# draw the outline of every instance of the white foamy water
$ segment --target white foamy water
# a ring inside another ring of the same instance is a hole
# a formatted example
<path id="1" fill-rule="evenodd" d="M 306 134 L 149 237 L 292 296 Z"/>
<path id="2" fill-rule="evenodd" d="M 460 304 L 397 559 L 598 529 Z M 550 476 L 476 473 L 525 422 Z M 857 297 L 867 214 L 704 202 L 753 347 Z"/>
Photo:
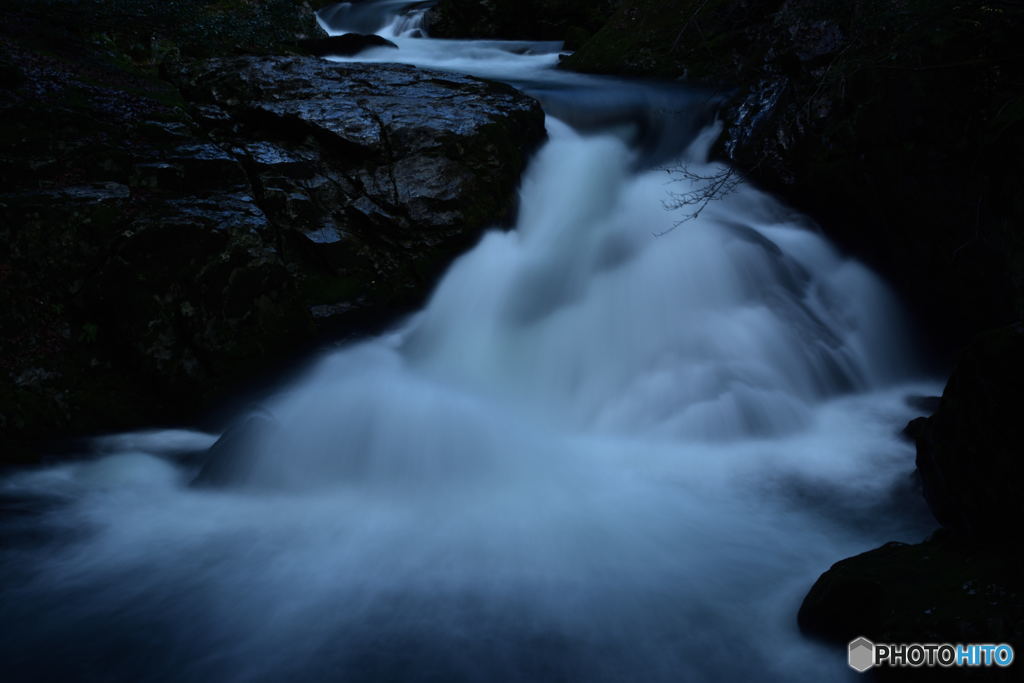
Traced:
<path id="1" fill-rule="evenodd" d="M 263 429 L 223 467 L 225 486 L 194 488 L 197 458 L 218 436 L 178 431 L 119 435 L 96 442 L 101 457 L 13 474 L 0 482 L 0 494 L 26 510 L 4 524 L 11 546 L 4 552 L 0 655 L 17 680 L 77 678 L 146 681 L 823 681 L 849 675 L 840 657 L 799 637 L 795 611 L 813 580 L 834 561 L 889 540 L 916 540 L 929 528 L 909 487 L 914 453 L 896 434 L 913 414 L 903 397 L 939 389 L 917 381 L 899 310 L 878 277 L 835 251 L 805 220 L 749 186 L 708 205 L 695 221 L 663 207 L 669 191 L 684 191 L 659 167 L 645 169 L 623 129 L 583 134 L 550 117 L 550 139 L 527 170 L 516 229 L 490 232 L 452 266 L 425 308 L 389 335 L 323 354 L 299 379 L 263 401 Z M 703 175 L 717 170 L 704 161 L 714 129 L 674 154 Z M 521 57 L 525 73 L 537 68 L 530 56 L 509 56 L 505 77 Z M 409 38 L 438 53 L 449 43 Z"/>
<path id="2" fill-rule="evenodd" d="M 488 78 L 566 82 L 582 81 L 586 78 L 567 73 L 556 73 L 551 70 L 558 62 L 561 44 L 557 42 L 506 41 L 492 40 L 422 40 L 423 10 L 394 14 L 411 3 L 401 0 L 384 2 L 344 3 L 323 9 L 318 16 L 320 26 L 330 35 L 341 35 L 349 32 L 376 33 L 394 42 L 400 48 L 372 48 L 350 58 L 332 57 L 335 61 L 402 63 L 475 75 Z"/>

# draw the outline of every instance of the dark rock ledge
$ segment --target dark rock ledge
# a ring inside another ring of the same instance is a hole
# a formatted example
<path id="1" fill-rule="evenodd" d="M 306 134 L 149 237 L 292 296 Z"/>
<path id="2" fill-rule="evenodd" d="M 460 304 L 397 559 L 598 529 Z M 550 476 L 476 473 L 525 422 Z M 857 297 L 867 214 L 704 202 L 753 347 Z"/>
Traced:
<path id="1" fill-rule="evenodd" d="M 486 228 L 508 218 L 527 157 L 544 137 L 543 114 L 537 102 L 505 85 L 402 66 L 333 64 L 310 57 L 241 56 L 201 60 L 184 57 L 186 43 L 168 53 L 133 44 L 112 22 L 108 32 L 71 18 L 62 23 L 55 9 L 78 9 L 76 2 L 18 6 L 0 30 L 0 339 L 0 463 L 38 458 L 37 441 L 92 431 L 189 420 L 262 373 L 328 334 L 338 338 L 421 302 L 444 267 Z"/>
<path id="2" fill-rule="evenodd" d="M 373 64 L 337 64 L 299 57 L 237 57 L 189 64 L 168 75 L 194 107 L 196 117 L 214 141 L 238 161 L 253 189 L 256 203 L 280 232 L 282 255 L 312 275 L 305 285 L 308 304 L 353 309 L 409 306 L 422 300 L 431 283 L 452 257 L 470 245 L 484 228 L 507 217 L 514 208 L 515 191 L 527 156 L 544 136 L 542 111 L 536 102 L 506 85 L 399 65 Z"/>

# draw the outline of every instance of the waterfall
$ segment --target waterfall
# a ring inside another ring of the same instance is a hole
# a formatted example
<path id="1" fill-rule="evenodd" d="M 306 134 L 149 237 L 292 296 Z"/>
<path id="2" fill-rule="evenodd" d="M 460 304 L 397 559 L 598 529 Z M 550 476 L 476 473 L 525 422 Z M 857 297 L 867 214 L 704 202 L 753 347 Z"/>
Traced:
<path id="1" fill-rule="evenodd" d="M 431 2 L 411 2 L 407 0 L 379 0 L 375 2 L 362 1 L 344 2 L 322 8 L 317 13 L 317 21 L 324 30 L 333 35 L 348 33 L 378 33 L 388 38 L 403 37 L 422 38 L 422 22 Z"/>
<path id="2" fill-rule="evenodd" d="M 3 660 L 13 667 L 31 657 L 45 677 L 85 670 L 137 681 L 623 681 L 836 681 L 849 673 L 843 660 L 798 636 L 794 614 L 805 589 L 832 561 L 894 538 L 915 539 L 923 530 L 913 511 L 883 515 L 914 470 L 912 449 L 897 433 L 912 413 L 903 397 L 936 389 L 918 380 L 899 306 L 875 273 L 840 254 L 808 220 L 747 184 L 703 207 L 666 208 L 673 194 L 702 189 L 665 172 L 681 166 L 704 178 L 725 170 L 707 157 L 716 133 L 706 97 L 690 90 L 557 73 L 550 45 L 420 39 L 398 10 L 411 2 L 345 3 L 319 15 L 334 30 L 361 28 L 397 38 L 399 49 L 360 56 L 487 74 L 520 84 L 546 104 L 550 139 L 529 165 L 514 230 L 489 232 L 450 268 L 424 308 L 385 335 L 323 353 L 295 380 L 261 401 L 261 410 L 215 458 L 216 482 L 191 487 L 197 468 L 187 454 L 208 448 L 220 436 L 181 431 L 118 435 L 96 441 L 100 457 L 11 474 L 0 482 L 3 497 L 33 502 L 35 513 L 7 531 L 32 538 L 3 553 Z M 45 661 L 54 642 L 62 643 L 63 661 Z"/>

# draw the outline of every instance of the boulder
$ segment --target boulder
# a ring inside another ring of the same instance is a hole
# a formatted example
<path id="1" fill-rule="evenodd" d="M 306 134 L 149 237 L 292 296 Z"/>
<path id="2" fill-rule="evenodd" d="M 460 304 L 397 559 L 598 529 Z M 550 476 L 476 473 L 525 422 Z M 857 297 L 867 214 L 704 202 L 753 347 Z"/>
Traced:
<path id="1" fill-rule="evenodd" d="M 538 103 L 510 87 L 473 78 L 390 64 L 337 64 L 299 57 L 241 57 L 196 63 L 172 75 L 189 99 L 202 105 L 201 117 L 213 137 L 231 149 L 247 170 L 264 211 L 274 223 L 286 229 L 284 247 L 288 257 L 316 263 L 319 276 L 306 282 L 311 305 L 346 306 L 345 311 L 371 307 L 405 307 L 420 302 L 441 269 L 480 235 L 480 231 L 513 211 L 516 186 L 529 154 L 544 138 L 543 113 Z"/>
<path id="2" fill-rule="evenodd" d="M 896 643 L 1011 643 L 1018 651 L 1024 644 L 1024 589 L 1021 563 L 981 545 L 967 541 L 943 530 L 920 544 L 892 543 L 836 563 L 818 579 L 805 598 L 798 613 L 798 623 L 804 634 L 843 646 L 861 635 L 875 642 Z M 987 669 L 979 671 L 958 670 L 959 680 L 1016 680 L 1017 673 Z M 877 671 L 877 675 L 903 681 L 915 672 L 895 669 Z M 934 680 L 935 670 L 921 669 L 913 680 Z"/>

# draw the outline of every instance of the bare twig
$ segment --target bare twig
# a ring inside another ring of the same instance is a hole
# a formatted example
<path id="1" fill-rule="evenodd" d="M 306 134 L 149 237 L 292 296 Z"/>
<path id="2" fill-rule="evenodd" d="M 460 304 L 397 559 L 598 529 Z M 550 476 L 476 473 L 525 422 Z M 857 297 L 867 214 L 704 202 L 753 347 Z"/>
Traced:
<path id="1" fill-rule="evenodd" d="M 711 201 L 719 199 L 733 192 L 744 181 L 733 167 L 723 167 L 714 173 L 708 174 L 695 172 L 688 166 L 684 164 L 664 170 L 672 177 L 672 182 L 683 182 L 691 184 L 691 189 L 684 192 L 668 192 L 670 199 L 662 202 L 666 210 L 674 211 L 688 207 L 694 207 L 668 229 L 653 235 L 662 236 L 672 231 L 680 225 L 698 218 Z"/>

